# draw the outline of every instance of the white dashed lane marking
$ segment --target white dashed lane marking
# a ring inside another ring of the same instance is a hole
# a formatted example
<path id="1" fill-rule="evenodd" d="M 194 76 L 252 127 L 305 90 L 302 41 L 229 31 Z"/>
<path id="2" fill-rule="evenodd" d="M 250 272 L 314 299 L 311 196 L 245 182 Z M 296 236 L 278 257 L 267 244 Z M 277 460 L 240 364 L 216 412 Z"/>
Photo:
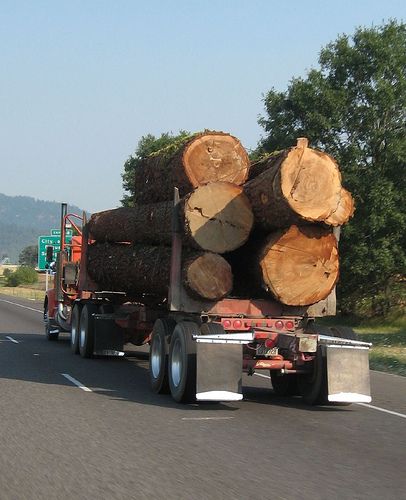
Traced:
<path id="1" fill-rule="evenodd" d="M 91 389 L 85 386 L 79 381 L 68 374 L 64 373 L 60 374 L 76 386 L 86 392 L 93 392 Z"/>

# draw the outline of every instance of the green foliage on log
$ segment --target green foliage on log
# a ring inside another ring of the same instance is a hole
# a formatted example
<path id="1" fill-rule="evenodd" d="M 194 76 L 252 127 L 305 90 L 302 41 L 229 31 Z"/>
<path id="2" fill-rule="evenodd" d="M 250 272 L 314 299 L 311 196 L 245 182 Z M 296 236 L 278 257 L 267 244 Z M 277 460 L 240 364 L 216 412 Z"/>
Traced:
<path id="1" fill-rule="evenodd" d="M 142 160 L 153 154 L 157 154 L 164 150 L 168 154 L 173 154 L 173 148 L 176 151 L 182 143 L 190 139 L 191 133 L 181 130 L 177 135 L 167 132 L 168 133 L 163 133 L 158 137 L 151 134 L 147 134 L 141 138 L 133 155 L 130 156 L 124 165 L 124 171 L 122 175 L 123 183 L 123 187 L 126 193 L 121 201 L 123 206 L 129 207 L 133 206 L 135 194 L 134 176 L 134 172 Z"/>
<path id="2" fill-rule="evenodd" d="M 406 274 L 406 82 L 406 24 L 392 21 L 377 27 L 358 28 L 352 36 L 342 35 L 321 50 L 319 58 L 320 68 L 311 70 L 305 78 L 294 78 L 283 93 L 271 88 L 264 98 L 265 114 L 259 121 L 266 133 L 257 150 L 257 155 L 294 145 L 297 137 L 308 137 L 312 147 L 324 150 L 336 158 L 342 171 L 344 184 L 354 196 L 356 205 L 355 216 L 343 229 L 339 250 L 342 257 L 339 293 L 342 309 L 347 312 L 351 311 L 357 299 L 385 293 L 393 277 Z"/>

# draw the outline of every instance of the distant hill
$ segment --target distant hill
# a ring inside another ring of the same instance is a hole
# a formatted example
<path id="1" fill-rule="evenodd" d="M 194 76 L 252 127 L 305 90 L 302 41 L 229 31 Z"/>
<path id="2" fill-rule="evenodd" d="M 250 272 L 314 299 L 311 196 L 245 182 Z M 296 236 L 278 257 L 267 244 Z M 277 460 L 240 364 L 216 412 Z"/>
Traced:
<path id="1" fill-rule="evenodd" d="M 30 245 L 34 245 L 38 243 L 38 236 L 50 234 L 50 230 L 54 228 L 59 228 L 60 224 L 60 203 L 47 201 L 38 200 L 34 198 L 25 196 L 8 196 L 0 193 L 0 262 L 6 255 L 12 263 L 18 263 L 18 257 L 22 249 Z M 71 205 L 67 208 L 71 212 L 81 215 L 83 210 L 75 206 Z"/>

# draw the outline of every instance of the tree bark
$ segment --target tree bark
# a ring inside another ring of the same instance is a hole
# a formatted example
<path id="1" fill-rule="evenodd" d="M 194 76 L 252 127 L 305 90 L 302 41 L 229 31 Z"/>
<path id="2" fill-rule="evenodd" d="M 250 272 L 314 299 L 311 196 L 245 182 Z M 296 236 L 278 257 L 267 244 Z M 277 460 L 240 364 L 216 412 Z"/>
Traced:
<path id="1" fill-rule="evenodd" d="M 223 253 L 231 251 L 244 244 L 248 238 L 253 224 L 253 216 L 249 202 L 241 187 L 228 183 L 218 182 L 198 187 L 180 202 L 180 217 L 184 232 L 183 237 L 185 245 L 201 250 L 210 251 L 216 253 Z M 172 237 L 172 226 L 173 202 L 169 201 L 154 204 L 140 205 L 130 208 L 120 208 L 93 214 L 88 223 L 89 230 L 94 240 L 101 241 L 163 244 L 170 245 Z"/>
<path id="2" fill-rule="evenodd" d="M 172 226 L 173 202 L 162 202 L 154 204 L 138 205 L 131 207 L 122 207 L 93 214 L 88 222 L 88 228 L 92 238 L 99 242 L 123 242 L 161 244 L 170 245 L 172 234 Z"/>
<path id="3" fill-rule="evenodd" d="M 228 182 L 241 186 L 247 179 L 249 170 L 249 157 L 238 139 L 222 132 L 214 132 L 206 131 L 184 141 L 179 145 L 173 145 L 161 151 L 146 158 L 135 172 L 135 196 L 134 202 L 138 204 L 159 202 L 173 199 L 173 188 L 178 187 L 182 198 L 197 186 L 219 181 Z"/>
<path id="4" fill-rule="evenodd" d="M 287 227 L 293 224 L 302 225 L 311 222 L 327 222 L 330 215 L 336 211 L 340 201 L 341 191 L 341 175 L 335 161 L 327 154 L 307 147 L 307 139 L 299 139 L 297 146 L 290 149 L 271 156 L 268 160 L 266 169 L 262 172 L 263 164 L 257 166 L 257 172 L 262 171 L 253 179 L 245 184 L 244 190 L 251 203 L 254 214 L 256 225 L 266 231 L 280 227 Z"/>
<path id="5" fill-rule="evenodd" d="M 88 271 L 90 276 L 98 285 L 101 290 L 123 291 L 142 300 L 142 295 L 149 295 L 156 298 L 157 303 L 166 299 L 168 295 L 171 259 L 171 249 L 164 246 L 159 247 L 143 245 L 96 243 L 88 246 Z M 196 295 L 207 300 L 219 300 L 227 295 L 231 291 L 233 282 L 231 267 L 221 256 L 207 252 L 188 252 L 184 255 L 182 271 L 182 280 L 185 287 L 192 295 Z"/>
<path id="6" fill-rule="evenodd" d="M 271 293 L 278 300 L 284 304 L 295 306 L 304 306 L 313 304 L 327 297 L 337 282 L 339 273 L 339 266 L 337 240 L 330 230 L 315 226 L 307 226 L 303 227 L 291 226 L 290 228 L 276 232 L 269 236 L 260 253 L 257 264 L 262 286 Z"/>

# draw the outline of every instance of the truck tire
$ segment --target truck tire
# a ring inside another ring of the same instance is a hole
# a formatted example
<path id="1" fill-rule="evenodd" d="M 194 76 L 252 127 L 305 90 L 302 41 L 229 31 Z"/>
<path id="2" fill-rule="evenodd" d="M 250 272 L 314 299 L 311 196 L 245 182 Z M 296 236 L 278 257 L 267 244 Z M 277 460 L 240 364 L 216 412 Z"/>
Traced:
<path id="1" fill-rule="evenodd" d="M 92 357 L 94 348 L 94 321 L 93 314 L 97 313 L 98 307 L 94 304 L 89 303 L 84 305 L 81 312 L 80 319 L 79 351 L 81 356 L 84 358 L 88 358 Z"/>
<path id="2" fill-rule="evenodd" d="M 195 399 L 196 391 L 196 345 L 191 336 L 199 334 L 199 327 L 194 323 L 185 321 L 177 324 L 172 334 L 169 352 L 169 364 L 168 368 L 169 376 L 169 384 L 171 395 L 176 402 L 183 403 L 190 402 Z"/>
<path id="3" fill-rule="evenodd" d="M 327 402 L 328 393 L 326 360 L 322 355 L 322 351 L 320 346 L 317 351 L 312 373 L 304 375 L 300 375 L 297 377 L 298 387 L 301 395 L 305 403 L 309 405 L 321 405 Z"/>
<path id="4" fill-rule="evenodd" d="M 71 334 L 70 341 L 71 351 L 75 354 L 79 354 L 79 349 L 80 327 L 80 319 L 82 307 L 80 304 L 76 304 L 73 308 L 72 314 L 71 325 Z"/>
<path id="5" fill-rule="evenodd" d="M 149 375 L 151 387 L 154 393 L 169 393 L 168 364 L 168 341 L 176 325 L 175 321 L 171 319 L 158 319 L 155 323 L 152 331 L 150 351 L 149 364 Z"/>
<path id="6" fill-rule="evenodd" d="M 48 302 L 45 302 L 44 307 L 44 311 L 43 315 L 46 339 L 50 341 L 54 341 L 58 340 L 59 334 L 59 328 L 53 325 L 52 324 L 49 318 L 48 309 Z"/>
<path id="7" fill-rule="evenodd" d="M 290 396 L 294 396 L 299 394 L 297 375 L 293 374 L 289 375 L 280 375 L 276 370 L 270 370 L 270 374 L 273 390 L 276 395 L 281 397 Z"/>

